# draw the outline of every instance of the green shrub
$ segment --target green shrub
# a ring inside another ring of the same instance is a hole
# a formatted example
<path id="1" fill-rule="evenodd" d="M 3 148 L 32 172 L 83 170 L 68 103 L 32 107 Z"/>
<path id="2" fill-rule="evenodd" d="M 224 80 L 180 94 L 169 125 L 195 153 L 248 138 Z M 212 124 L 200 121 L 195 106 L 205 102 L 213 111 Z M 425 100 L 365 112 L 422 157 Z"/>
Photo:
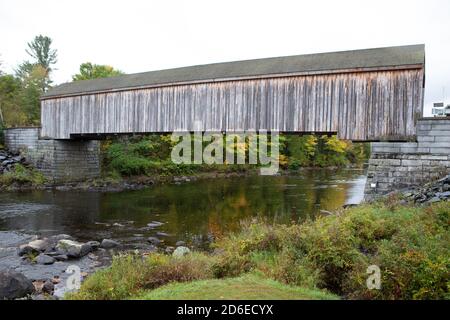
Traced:
<path id="1" fill-rule="evenodd" d="M 13 184 L 17 184 L 22 185 L 29 184 L 33 186 L 39 186 L 45 183 L 46 181 L 45 177 L 41 173 L 34 169 L 25 167 L 20 164 L 16 164 L 13 170 L 4 174 L 0 175 L 0 187 L 7 187 Z"/>
<path id="2" fill-rule="evenodd" d="M 349 298 L 358 299 L 437 299 L 448 298 L 450 255 L 449 245 L 450 241 L 448 229 L 450 201 L 422 208 L 395 205 L 390 202 L 361 206 L 340 212 L 332 216 L 320 217 L 313 221 L 308 221 L 300 225 L 270 227 L 261 222 L 255 222 L 238 233 L 223 239 L 216 245 L 224 250 L 213 268 L 217 277 L 234 276 L 255 269 L 260 270 L 269 276 L 286 283 L 313 288 L 319 287 Z M 379 265 L 382 275 L 381 290 L 370 290 L 366 288 L 367 268 L 371 264 Z"/>
<path id="3" fill-rule="evenodd" d="M 71 299 L 93 299 L 97 300 L 124 299 L 137 295 L 141 292 L 149 289 L 153 289 L 172 282 L 182 282 L 212 278 L 212 274 L 209 270 L 213 259 L 202 254 L 198 253 L 192 253 L 180 259 L 166 255 L 154 253 L 146 257 L 134 254 L 128 254 L 115 256 L 110 267 L 99 271 L 87 278 L 83 283 L 81 288 L 78 292 L 69 294 L 65 297 Z"/>

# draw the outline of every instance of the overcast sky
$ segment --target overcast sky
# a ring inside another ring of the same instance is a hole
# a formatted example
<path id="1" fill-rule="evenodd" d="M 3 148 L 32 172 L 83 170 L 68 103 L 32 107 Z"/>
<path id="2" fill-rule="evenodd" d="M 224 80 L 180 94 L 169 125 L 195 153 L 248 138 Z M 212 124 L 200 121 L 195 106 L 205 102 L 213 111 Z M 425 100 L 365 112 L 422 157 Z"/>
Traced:
<path id="1" fill-rule="evenodd" d="M 426 47 L 426 92 L 425 97 L 426 113 L 433 102 L 444 100 L 450 104 L 450 0 L 402 1 L 385 0 L 369 1 L 283 1 L 279 0 L 267 1 L 224 0 L 186 1 L 159 0 L 155 1 L 78 0 L 74 1 L 0 0 L 0 58 L 3 71 L 10 72 L 28 56 L 25 52 L 26 44 L 39 34 L 47 35 L 53 39 L 53 45 L 58 51 L 58 62 L 53 77 L 55 84 L 70 81 L 73 74 L 77 73 L 80 64 L 88 61 L 99 64 L 108 64 L 127 73 L 131 73 L 207 63 L 310 53 L 425 43 Z"/>

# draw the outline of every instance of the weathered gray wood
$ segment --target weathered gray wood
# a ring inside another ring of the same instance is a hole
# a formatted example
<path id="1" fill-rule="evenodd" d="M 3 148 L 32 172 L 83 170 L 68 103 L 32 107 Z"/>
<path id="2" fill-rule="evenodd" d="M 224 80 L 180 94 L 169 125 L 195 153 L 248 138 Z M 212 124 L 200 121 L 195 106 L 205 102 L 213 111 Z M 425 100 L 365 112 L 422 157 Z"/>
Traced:
<path id="1" fill-rule="evenodd" d="M 239 80 L 166 86 L 52 98 L 42 100 L 42 136 L 57 139 L 70 139 L 71 135 L 88 134 L 140 133 L 204 130 L 227 131 L 256 130 L 273 130 L 287 132 L 337 132 L 340 138 L 357 141 L 380 140 L 410 140 L 415 134 L 416 118 L 421 115 L 423 103 L 423 69 L 416 66 L 412 69 L 398 69 L 378 71 L 353 72 Z M 195 127 L 196 122 L 200 124 L 200 128 Z"/>

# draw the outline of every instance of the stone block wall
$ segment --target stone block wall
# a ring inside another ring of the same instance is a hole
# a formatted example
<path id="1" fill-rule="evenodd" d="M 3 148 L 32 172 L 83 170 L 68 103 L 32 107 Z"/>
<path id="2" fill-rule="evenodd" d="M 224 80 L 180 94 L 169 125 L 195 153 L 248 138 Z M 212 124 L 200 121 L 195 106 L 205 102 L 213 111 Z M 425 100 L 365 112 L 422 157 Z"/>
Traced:
<path id="1" fill-rule="evenodd" d="M 366 199 L 372 199 L 377 196 L 388 193 L 393 190 L 417 186 L 434 179 L 437 179 L 450 173 L 450 119 L 446 118 L 429 118 L 425 119 L 419 119 L 417 127 L 417 142 L 382 142 L 372 143 L 371 148 L 371 157 L 369 161 L 368 176 L 365 189 Z"/>
<path id="2" fill-rule="evenodd" d="M 57 183 L 76 181 L 80 181 L 100 176 L 100 145 L 98 141 L 56 140 L 52 140 L 40 139 L 40 128 L 12 128 L 5 131 L 5 143 L 7 148 L 12 151 L 19 151 L 33 164 L 35 168 L 42 172 L 48 179 Z"/>
<path id="3" fill-rule="evenodd" d="M 5 145 L 11 150 L 16 151 L 26 148 L 35 149 L 37 146 L 37 142 L 39 138 L 40 128 L 38 127 L 25 127 L 23 128 L 13 128 L 5 130 L 4 140 L 5 138 Z"/>

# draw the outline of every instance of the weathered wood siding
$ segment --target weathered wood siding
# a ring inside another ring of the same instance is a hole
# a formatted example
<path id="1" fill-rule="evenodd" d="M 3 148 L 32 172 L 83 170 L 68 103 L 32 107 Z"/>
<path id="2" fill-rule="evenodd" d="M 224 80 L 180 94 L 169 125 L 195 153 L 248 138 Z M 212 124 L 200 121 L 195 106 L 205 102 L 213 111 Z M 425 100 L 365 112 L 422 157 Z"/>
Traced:
<path id="1" fill-rule="evenodd" d="M 416 119 L 422 114 L 423 98 L 423 69 L 399 70 L 324 74 L 245 80 L 167 86 L 54 98 L 42 100 L 42 136 L 57 139 L 70 139 L 72 134 L 100 134 L 170 132 L 177 130 L 193 131 L 198 129 L 227 131 L 258 130 L 264 129 L 285 132 L 337 132 L 340 138 L 358 141 L 377 140 L 409 140 L 415 135 Z M 194 126 L 200 122 L 200 128 Z"/>

